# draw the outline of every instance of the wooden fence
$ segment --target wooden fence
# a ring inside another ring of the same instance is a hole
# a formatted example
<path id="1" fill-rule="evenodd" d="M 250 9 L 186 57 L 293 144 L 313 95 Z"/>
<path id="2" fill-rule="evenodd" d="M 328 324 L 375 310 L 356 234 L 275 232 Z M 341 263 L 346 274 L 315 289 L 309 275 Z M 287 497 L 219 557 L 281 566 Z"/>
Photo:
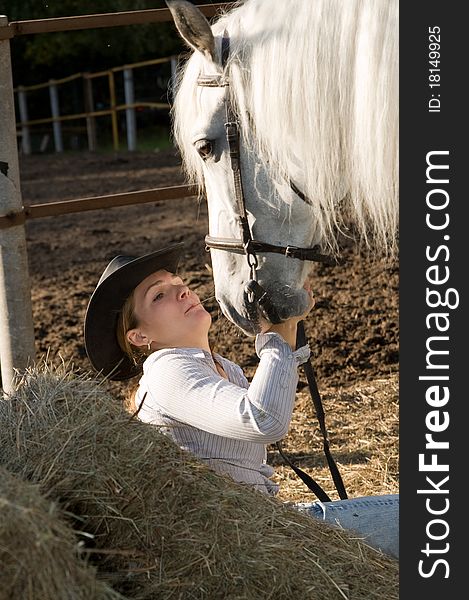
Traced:
<path id="1" fill-rule="evenodd" d="M 169 110 L 170 104 L 162 102 L 135 101 L 134 82 L 134 70 L 136 69 L 169 63 L 172 80 L 176 66 L 176 57 L 168 57 L 137 62 L 94 73 L 78 73 L 59 79 L 28 86 L 19 85 L 14 91 L 17 95 L 20 121 L 17 125 L 18 133 L 21 137 L 21 149 L 24 154 L 31 154 L 32 150 L 31 135 L 31 128 L 43 125 L 52 125 L 54 146 L 55 152 L 62 153 L 64 148 L 61 124 L 65 122 L 85 120 L 88 146 L 89 151 L 95 151 L 97 147 L 96 125 L 95 121 L 97 117 L 110 116 L 112 133 L 113 147 L 115 151 L 119 150 L 118 112 L 125 111 L 126 119 L 127 149 L 133 152 L 137 147 L 137 139 L 136 108 L 149 108 Z M 63 115 L 60 109 L 59 94 L 59 86 L 81 79 L 83 92 L 85 112 Z M 37 119 L 29 119 L 28 102 L 28 94 L 47 88 L 49 92 L 49 99 L 51 116 Z M 99 78 L 106 78 L 109 98 L 109 109 L 96 110 L 93 94 L 93 81 Z M 115 78 L 118 73 L 122 73 L 125 102 L 121 104 L 117 104 Z"/>
<path id="2" fill-rule="evenodd" d="M 169 9 L 158 9 L 66 17 L 26 21 L 9 22 L 6 16 L 0 16 L 0 355 L 2 387 L 5 394 L 13 393 L 16 372 L 22 373 L 35 359 L 35 346 L 25 228 L 26 219 L 150 201 L 166 198 L 179 198 L 194 194 L 194 190 L 186 185 L 61 202 L 25 207 L 21 199 L 18 151 L 15 118 L 15 110 L 10 48 L 10 39 L 18 36 L 42 33 L 172 21 Z M 215 15 L 219 10 L 228 8 L 232 3 L 223 2 L 198 7 L 208 17 Z"/>

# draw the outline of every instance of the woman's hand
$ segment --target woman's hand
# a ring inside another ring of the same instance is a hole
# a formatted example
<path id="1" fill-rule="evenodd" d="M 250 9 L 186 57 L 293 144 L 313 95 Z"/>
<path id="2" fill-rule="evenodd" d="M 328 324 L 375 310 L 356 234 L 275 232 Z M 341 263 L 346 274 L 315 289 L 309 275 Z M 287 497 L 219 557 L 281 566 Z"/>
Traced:
<path id="1" fill-rule="evenodd" d="M 269 331 L 277 333 L 283 337 L 283 338 L 290 346 L 294 351 L 296 346 L 296 340 L 297 324 L 306 317 L 315 305 L 315 301 L 313 293 L 310 288 L 309 284 L 305 282 L 304 289 L 308 292 L 310 301 L 308 306 L 304 313 L 298 316 L 291 317 L 285 321 L 275 324 L 273 324 L 263 320 L 261 322 L 261 333 L 265 333 Z"/>

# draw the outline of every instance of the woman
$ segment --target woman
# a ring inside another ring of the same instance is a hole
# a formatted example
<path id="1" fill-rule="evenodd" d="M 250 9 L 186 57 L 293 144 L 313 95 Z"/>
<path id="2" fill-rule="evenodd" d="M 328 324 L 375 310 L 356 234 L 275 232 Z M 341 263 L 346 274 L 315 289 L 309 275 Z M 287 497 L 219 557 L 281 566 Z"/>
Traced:
<path id="1" fill-rule="evenodd" d="M 177 244 L 138 258 L 119 255 L 108 264 L 90 300 L 85 319 L 85 346 L 93 367 L 110 379 L 126 379 L 140 373 L 141 358 L 146 356 L 135 400 L 141 420 L 158 426 L 182 448 L 191 452 L 219 473 L 228 475 L 238 483 L 251 486 L 264 493 L 275 494 L 279 488 L 270 478 L 275 472 L 266 462 L 266 446 L 285 437 L 289 428 L 298 380 L 297 367 L 309 358 L 308 346 L 294 350 L 297 323 L 307 315 L 314 305 L 312 293 L 305 287 L 308 303 L 305 313 L 279 324 L 264 323 L 254 343 L 260 362 L 252 381 L 248 382 L 239 366 L 211 351 L 208 334 L 212 319 L 197 295 L 188 288 L 176 273 L 183 245 Z M 370 544 L 393 556 L 398 557 L 398 495 L 389 495 L 323 503 L 302 504 L 297 506 L 311 515 L 356 531 Z"/>

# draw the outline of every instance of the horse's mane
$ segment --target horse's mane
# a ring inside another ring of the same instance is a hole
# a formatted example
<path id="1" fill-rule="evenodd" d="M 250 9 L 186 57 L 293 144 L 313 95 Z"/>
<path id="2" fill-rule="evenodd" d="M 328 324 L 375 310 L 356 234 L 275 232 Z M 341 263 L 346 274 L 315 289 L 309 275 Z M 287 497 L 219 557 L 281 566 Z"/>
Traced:
<path id="1" fill-rule="evenodd" d="M 371 238 L 382 248 L 389 251 L 396 238 L 398 214 L 398 0 L 286 0 L 274 3 L 263 0 L 248 0 L 219 19 L 212 27 L 215 35 L 222 35 L 225 28 L 230 36 L 229 78 L 231 94 L 238 113 L 243 134 L 243 142 L 267 162 L 274 178 L 292 178 L 305 194 L 317 204 L 316 215 L 324 243 L 333 245 L 346 217 L 355 225 L 365 240 Z M 190 180 L 202 183 L 202 167 L 187 135 L 198 111 L 200 90 L 195 82 L 205 59 L 196 52 L 180 72 L 174 109 L 174 133 Z"/>

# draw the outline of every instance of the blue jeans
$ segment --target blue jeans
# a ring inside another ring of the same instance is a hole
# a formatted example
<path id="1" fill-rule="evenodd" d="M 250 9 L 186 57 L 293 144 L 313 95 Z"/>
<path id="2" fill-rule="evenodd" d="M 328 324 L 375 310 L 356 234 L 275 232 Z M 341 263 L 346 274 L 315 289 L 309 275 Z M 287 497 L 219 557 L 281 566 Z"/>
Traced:
<path id="1" fill-rule="evenodd" d="M 326 502 L 317 501 L 312 503 L 295 503 L 293 506 L 313 517 L 351 531 L 359 535 L 365 543 L 395 558 L 399 558 L 399 494 L 368 496 L 351 499 Z"/>

